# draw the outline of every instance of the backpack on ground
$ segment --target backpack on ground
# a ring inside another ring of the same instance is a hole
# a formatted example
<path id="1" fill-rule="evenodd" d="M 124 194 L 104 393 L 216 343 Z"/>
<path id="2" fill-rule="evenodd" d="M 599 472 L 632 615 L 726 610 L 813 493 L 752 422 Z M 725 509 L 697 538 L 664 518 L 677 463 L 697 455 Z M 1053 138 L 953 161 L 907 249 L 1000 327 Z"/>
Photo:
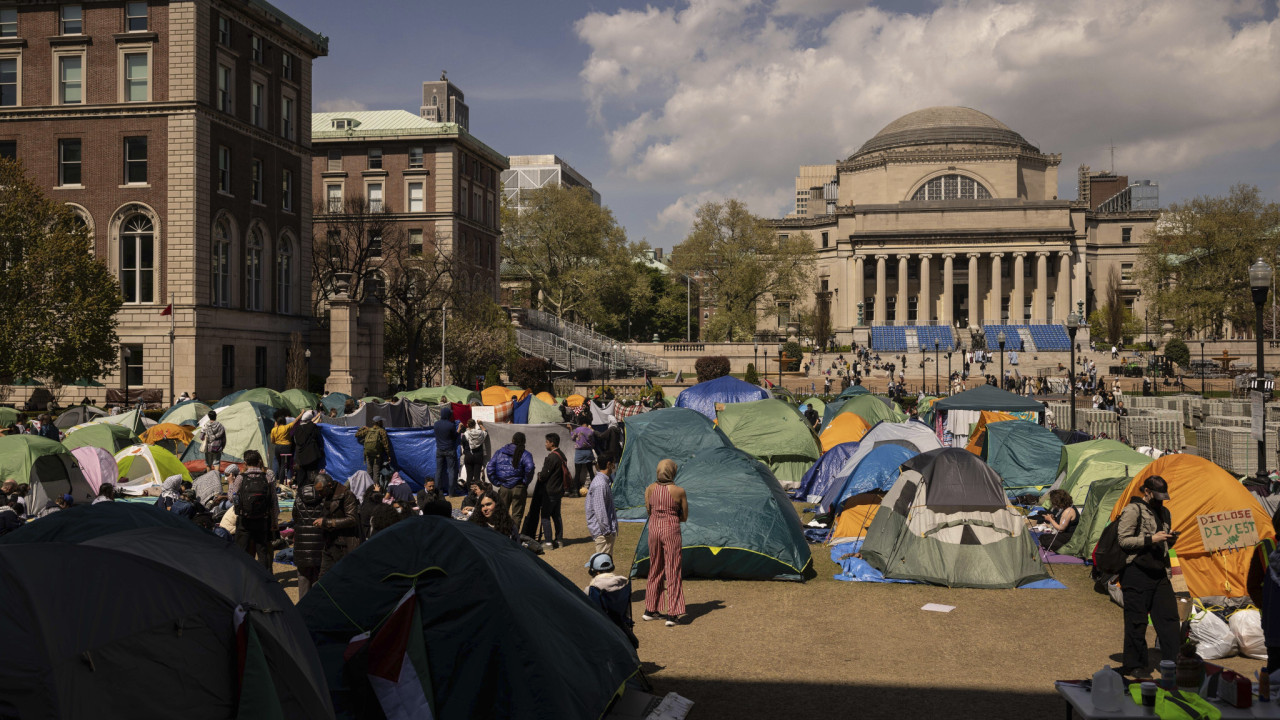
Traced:
<path id="1" fill-rule="evenodd" d="M 238 519 L 259 520 L 269 518 L 272 502 L 270 486 L 265 473 L 259 470 L 250 470 L 243 473 L 236 499 L 236 514 Z"/>

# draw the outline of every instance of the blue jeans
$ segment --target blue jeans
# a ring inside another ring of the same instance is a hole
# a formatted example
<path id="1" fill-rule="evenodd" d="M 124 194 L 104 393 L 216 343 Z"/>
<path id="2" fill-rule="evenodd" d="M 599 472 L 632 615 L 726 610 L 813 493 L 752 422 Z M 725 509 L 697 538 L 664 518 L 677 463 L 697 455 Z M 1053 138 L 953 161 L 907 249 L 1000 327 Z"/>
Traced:
<path id="1" fill-rule="evenodd" d="M 437 488 L 443 496 L 450 496 L 454 487 L 457 483 L 459 472 L 459 465 L 456 451 L 447 454 L 437 453 L 436 458 L 436 480 Z"/>

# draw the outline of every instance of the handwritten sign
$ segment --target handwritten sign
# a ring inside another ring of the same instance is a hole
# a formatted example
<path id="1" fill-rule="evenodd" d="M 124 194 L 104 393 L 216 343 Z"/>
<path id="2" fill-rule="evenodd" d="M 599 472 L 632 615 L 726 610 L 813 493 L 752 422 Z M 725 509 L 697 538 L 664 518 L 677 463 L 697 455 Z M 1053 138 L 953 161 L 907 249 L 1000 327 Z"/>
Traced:
<path id="1" fill-rule="evenodd" d="M 1233 548 L 1252 547 L 1259 541 L 1258 529 L 1251 509 L 1241 509 L 1197 516 L 1197 524 L 1201 532 L 1204 546 L 1207 551 L 1214 551 Z"/>

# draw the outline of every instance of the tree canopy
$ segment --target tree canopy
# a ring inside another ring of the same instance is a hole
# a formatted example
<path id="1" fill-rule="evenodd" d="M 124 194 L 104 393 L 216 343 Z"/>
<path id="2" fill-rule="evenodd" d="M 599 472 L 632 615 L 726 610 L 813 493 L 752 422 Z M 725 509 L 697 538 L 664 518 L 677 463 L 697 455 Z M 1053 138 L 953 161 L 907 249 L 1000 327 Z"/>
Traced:
<path id="1" fill-rule="evenodd" d="M 722 203 L 706 202 L 698 208 L 694 225 L 686 239 L 673 251 L 673 266 L 679 272 L 704 282 L 717 311 L 704 330 L 704 339 L 711 341 L 750 339 L 755 333 L 759 305 L 764 298 L 795 299 L 808 288 L 816 254 L 811 240 L 805 232 L 782 237 L 765 220 L 750 213 L 745 205 L 737 200 L 731 199 Z"/>
<path id="2" fill-rule="evenodd" d="M 1256 186 L 1235 185 L 1225 197 L 1198 197 L 1184 203 L 1171 205 L 1150 234 L 1141 255 L 1139 279 L 1161 318 L 1172 320 L 1176 331 L 1181 335 L 1202 329 L 1220 335 L 1227 320 L 1238 328 L 1253 327 L 1254 312 L 1248 280 L 1248 267 L 1260 256 L 1275 266 L 1280 248 L 1280 204 L 1264 200 Z"/>
<path id="3" fill-rule="evenodd" d="M 45 196 L 38 186 L 26 176 L 19 161 L 0 159 L 0 303 L 6 310 L 0 317 L 0 376 L 40 378 L 58 386 L 78 379 L 100 377 L 116 369 L 118 344 L 116 315 L 123 303 L 119 283 L 107 267 L 94 257 L 89 233 L 78 217 L 66 206 Z"/>

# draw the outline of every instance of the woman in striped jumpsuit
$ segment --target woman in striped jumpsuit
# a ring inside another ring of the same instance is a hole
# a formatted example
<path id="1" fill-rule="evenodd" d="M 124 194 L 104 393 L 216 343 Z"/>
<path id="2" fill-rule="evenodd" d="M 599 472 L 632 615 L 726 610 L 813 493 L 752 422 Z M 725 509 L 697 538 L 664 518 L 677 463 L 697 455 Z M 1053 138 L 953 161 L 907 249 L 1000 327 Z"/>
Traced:
<path id="1" fill-rule="evenodd" d="M 650 560 L 643 620 L 652 620 L 662 616 L 662 598 L 665 590 L 667 605 L 666 626 L 675 626 L 678 618 L 686 613 L 682 584 L 682 537 L 680 524 L 688 519 L 688 505 L 685 490 L 674 484 L 677 467 L 673 460 L 663 459 L 657 467 L 657 481 L 648 487 L 645 494 L 648 517 L 648 536 Z"/>

